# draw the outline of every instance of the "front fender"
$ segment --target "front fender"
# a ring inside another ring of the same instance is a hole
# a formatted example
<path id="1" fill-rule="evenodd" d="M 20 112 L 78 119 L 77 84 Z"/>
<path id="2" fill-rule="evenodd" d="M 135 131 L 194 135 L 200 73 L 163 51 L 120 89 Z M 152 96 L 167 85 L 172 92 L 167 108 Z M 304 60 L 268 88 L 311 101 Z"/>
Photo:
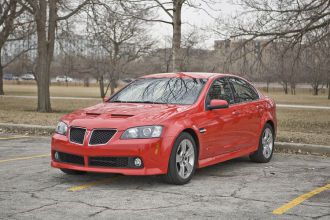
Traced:
<path id="1" fill-rule="evenodd" d="M 166 146 L 164 146 L 164 153 L 166 156 L 167 162 L 169 161 L 170 155 L 174 144 L 179 135 L 186 130 L 193 131 L 197 139 L 197 143 L 196 143 L 198 151 L 202 150 L 200 146 L 199 140 L 200 140 L 199 134 L 199 130 L 197 126 L 193 124 L 193 122 L 188 118 L 184 120 L 174 120 L 170 122 L 173 122 L 166 125 L 165 124 L 166 129 L 164 137 L 165 140 L 166 138 Z"/>

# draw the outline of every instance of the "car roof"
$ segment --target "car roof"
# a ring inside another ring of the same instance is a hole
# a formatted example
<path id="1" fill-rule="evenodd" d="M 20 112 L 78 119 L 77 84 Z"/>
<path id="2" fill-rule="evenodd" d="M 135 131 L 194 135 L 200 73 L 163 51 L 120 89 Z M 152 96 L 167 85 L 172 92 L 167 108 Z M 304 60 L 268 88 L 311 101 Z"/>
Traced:
<path id="1" fill-rule="evenodd" d="M 206 79 L 211 78 L 218 76 L 233 76 L 229 74 L 217 73 L 198 72 L 177 72 L 175 73 L 164 73 L 152 74 L 146 75 L 140 78 L 177 78 L 181 78 L 184 77 L 191 78 L 202 78 Z"/>

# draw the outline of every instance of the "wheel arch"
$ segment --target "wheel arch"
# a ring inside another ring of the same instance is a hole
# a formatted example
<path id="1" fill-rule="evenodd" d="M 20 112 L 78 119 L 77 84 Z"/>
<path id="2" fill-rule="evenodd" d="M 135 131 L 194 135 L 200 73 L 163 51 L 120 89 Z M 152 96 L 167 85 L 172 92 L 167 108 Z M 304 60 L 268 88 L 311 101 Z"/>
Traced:
<path id="1" fill-rule="evenodd" d="M 192 136 L 196 144 L 197 156 L 197 161 L 199 157 L 200 146 L 199 139 L 194 129 L 190 128 L 185 128 L 187 129 L 182 130 L 180 134 L 184 132 L 188 133 L 189 134 Z"/>
<path id="2" fill-rule="evenodd" d="M 272 127 L 275 137 L 276 135 L 276 130 L 274 122 L 270 119 L 268 119 L 265 123 L 265 125 L 268 124 Z"/>

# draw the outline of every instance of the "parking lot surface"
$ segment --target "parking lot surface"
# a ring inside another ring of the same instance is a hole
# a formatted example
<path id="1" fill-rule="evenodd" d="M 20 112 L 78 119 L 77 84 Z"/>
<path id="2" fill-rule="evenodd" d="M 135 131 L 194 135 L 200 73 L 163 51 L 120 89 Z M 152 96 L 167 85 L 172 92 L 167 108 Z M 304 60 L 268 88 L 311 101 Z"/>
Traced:
<path id="1" fill-rule="evenodd" d="M 7 136 L 0 136 L 0 219 L 85 219 L 89 218 L 102 219 L 202 219 L 208 218 L 221 219 L 330 219 L 330 158 L 318 156 L 305 155 L 275 154 L 271 162 L 266 164 L 251 163 L 248 158 L 241 158 L 198 170 L 190 183 L 182 186 L 176 186 L 163 183 L 161 177 L 155 176 L 124 176 L 120 175 L 91 173 L 78 176 L 70 176 L 50 167 L 50 138 L 41 137 Z M 282 206 L 286 210 L 282 213 L 278 211 Z"/>

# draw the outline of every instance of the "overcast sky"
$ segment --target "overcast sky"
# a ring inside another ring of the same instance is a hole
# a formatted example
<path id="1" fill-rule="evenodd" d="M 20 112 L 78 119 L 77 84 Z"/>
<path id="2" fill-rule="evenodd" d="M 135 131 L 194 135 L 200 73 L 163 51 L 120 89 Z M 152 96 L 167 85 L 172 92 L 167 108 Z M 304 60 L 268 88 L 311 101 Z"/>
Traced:
<path id="1" fill-rule="evenodd" d="M 183 36 L 191 32 L 195 28 L 203 35 L 203 39 L 200 39 L 197 47 L 209 49 L 213 49 L 214 41 L 222 38 L 213 34 L 210 27 L 214 27 L 215 22 L 214 18 L 222 17 L 223 18 L 227 18 L 237 13 L 241 8 L 231 2 L 235 0 L 213 0 L 221 3 L 214 4 L 211 9 L 205 4 L 202 6 L 203 10 L 189 7 L 185 4 L 182 11 L 182 34 Z M 171 41 L 165 39 L 171 39 L 172 35 L 172 27 L 171 25 L 158 22 L 153 23 L 149 22 L 149 30 L 151 35 L 158 41 L 158 47 L 164 48 L 165 47 L 171 47 Z M 163 11 L 159 9 L 158 13 L 160 19 L 170 21 L 168 15 Z M 78 32 L 84 32 L 86 28 L 84 24 L 76 26 Z M 83 24 L 86 18 L 83 15 L 82 20 Z"/>
<path id="2" fill-rule="evenodd" d="M 202 29 L 201 31 L 206 37 L 205 41 L 199 46 L 204 47 L 211 49 L 213 45 L 214 40 L 221 38 L 219 36 L 215 36 L 211 31 L 207 34 L 207 30 L 211 29 L 209 27 L 214 25 L 214 19 L 211 17 L 226 17 L 231 16 L 239 10 L 238 6 L 233 4 L 228 1 L 224 1 L 213 6 L 215 10 L 210 10 L 205 4 L 203 7 L 211 15 L 208 15 L 205 11 L 196 9 L 190 8 L 186 6 L 183 9 L 182 14 L 182 18 L 183 22 L 182 29 L 183 34 L 191 32 L 191 31 L 195 25 L 198 29 Z M 172 27 L 171 25 L 155 23 L 151 28 L 153 34 L 160 44 L 159 47 L 165 47 L 165 36 L 172 36 Z M 160 17 L 166 20 L 168 17 L 160 11 Z M 166 47 L 170 47 L 168 41 Z"/>

